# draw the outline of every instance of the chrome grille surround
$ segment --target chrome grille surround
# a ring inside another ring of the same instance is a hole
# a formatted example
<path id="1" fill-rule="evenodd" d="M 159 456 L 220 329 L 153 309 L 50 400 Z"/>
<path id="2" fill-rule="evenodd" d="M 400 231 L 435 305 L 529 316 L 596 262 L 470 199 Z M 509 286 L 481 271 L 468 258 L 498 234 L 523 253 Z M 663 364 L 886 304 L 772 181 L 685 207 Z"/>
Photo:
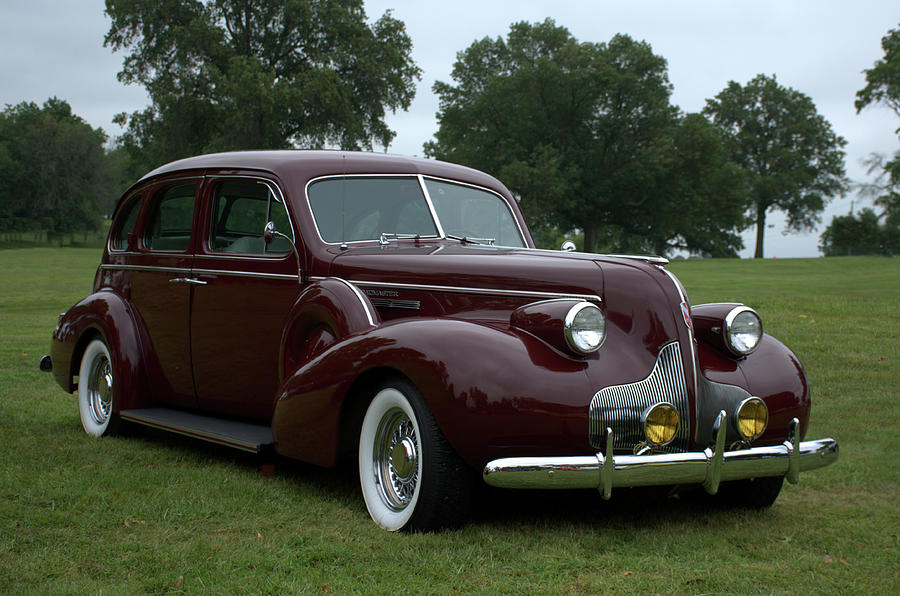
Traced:
<path id="1" fill-rule="evenodd" d="M 665 344 L 660 350 L 654 368 L 645 379 L 632 383 L 607 387 L 597 392 L 591 400 L 589 412 L 589 425 L 590 443 L 594 448 L 603 449 L 603 441 L 606 427 L 610 427 L 613 431 L 614 449 L 631 450 L 645 439 L 643 427 L 641 422 L 642 414 L 649 406 L 662 402 L 668 402 L 674 406 L 679 416 L 679 426 L 673 441 L 660 450 L 679 453 L 690 448 L 690 419 L 686 385 L 680 347 L 678 341 Z"/>

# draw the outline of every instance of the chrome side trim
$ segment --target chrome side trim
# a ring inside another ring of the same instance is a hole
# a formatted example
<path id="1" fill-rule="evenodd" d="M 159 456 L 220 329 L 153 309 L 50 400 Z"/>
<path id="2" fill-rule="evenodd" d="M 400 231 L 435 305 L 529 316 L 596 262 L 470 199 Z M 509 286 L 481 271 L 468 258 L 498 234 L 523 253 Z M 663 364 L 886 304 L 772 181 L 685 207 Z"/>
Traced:
<path id="1" fill-rule="evenodd" d="M 596 295 L 568 294 L 564 293 L 500 289 L 490 288 L 461 287 L 434 285 L 414 284 L 370 281 L 350 280 L 350 283 L 356 286 L 400 289 L 417 291 L 474 294 L 496 295 L 531 298 L 552 299 L 563 298 L 584 300 L 598 303 L 602 302 L 600 297 Z M 314 281 L 326 279 L 322 277 L 309 278 Z"/>
<path id="2" fill-rule="evenodd" d="M 391 299 L 385 298 L 370 298 L 370 300 L 375 307 L 382 308 L 402 309 L 413 310 L 419 310 L 421 307 L 421 301 Z"/>
<path id="3" fill-rule="evenodd" d="M 184 273 L 190 274 L 191 268 L 160 267 L 156 266 L 130 265 L 122 264 L 100 264 L 100 270 L 114 270 L 137 271 L 183 274 Z"/>
<path id="4" fill-rule="evenodd" d="M 654 368 L 646 378 L 633 383 L 612 386 L 601 389 L 592 398 L 589 409 L 589 441 L 594 448 L 603 448 L 605 428 L 611 428 L 616 438 L 613 448 L 630 450 L 644 439 L 644 430 L 641 421 L 642 413 L 649 407 L 661 402 L 668 402 L 674 406 L 679 416 L 679 425 L 674 439 L 663 449 L 667 451 L 686 451 L 690 445 L 690 428 L 689 407 L 679 342 L 671 342 L 660 349 Z"/>
<path id="5" fill-rule="evenodd" d="M 265 273 L 242 271 L 206 269 L 176 268 L 136 265 L 114 264 L 101 264 L 100 269 L 107 270 L 146 271 L 151 272 L 183 274 L 208 275 L 216 275 L 245 277 L 265 279 L 279 279 L 297 281 L 298 275 L 288 274 Z"/>
<path id="6" fill-rule="evenodd" d="M 337 277 L 333 277 L 329 279 L 333 279 L 346 285 L 354 292 L 357 297 L 367 316 L 370 325 L 374 327 L 376 324 L 375 320 L 376 315 L 372 310 L 371 304 L 365 297 L 361 291 L 352 283 Z"/>
<path id="7" fill-rule="evenodd" d="M 693 379 L 693 385 L 695 393 L 699 394 L 698 376 L 699 364 L 692 320 L 691 324 L 687 325 L 691 356 L 692 359 L 691 368 Z M 689 313 L 690 305 L 681 283 L 673 273 L 661 266 L 657 267 L 667 275 L 674 285 L 680 297 L 682 308 L 687 308 Z M 700 420 L 700 400 L 695 398 L 695 416 Z M 699 423 L 695 431 L 699 434 Z M 695 434 L 695 440 L 699 435 Z"/>
<path id="8" fill-rule="evenodd" d="M 778 445 L 724 452 L 724 432 L 720 432 L 715 445 L 700 452 L 613 456 L 611 431 L 604 452 L 591 456 L 510 458 L 492 460 L 483 469 L 483 478 L 487 484 L 498 487 L 516 489 L 561 489 L 596 488 L 607 498 L 614 487 L 663 486 L 686 484 L 698 484 L 715 493 L 721 482 L 762 477 L 786 476 L 792 483 L 799 473 L 821 468 L 837 461 L 839 453 L 838 442 L 831 438 L 796 443 L 795 435 Z M 721 430 L 725 430 L 725 413 L 720 415 Z"/>
<path id="9" fill-rule="evenodd" d="M 202 269 L 192 269 L 194 275 L 217 275 L 266 279 L 272 279 L 296 281 L 299 276 L 292 274 L 265 273 L 231 270 Z"/>

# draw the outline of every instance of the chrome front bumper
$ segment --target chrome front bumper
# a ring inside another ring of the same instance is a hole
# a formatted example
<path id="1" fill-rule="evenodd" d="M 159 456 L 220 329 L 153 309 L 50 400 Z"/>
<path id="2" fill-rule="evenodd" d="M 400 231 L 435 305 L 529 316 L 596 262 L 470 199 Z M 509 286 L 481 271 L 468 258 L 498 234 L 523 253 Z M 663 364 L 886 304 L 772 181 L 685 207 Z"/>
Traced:
<path id="1" fill-rule="evenodd" d="M 725 414 L 722 410 L 715 421 L 713 429 L 714 445 L 701 452 L 674 453 L 641 455 L 613 455 L 613 438 L 611 429 L 607 429 L 605 451 L 592 456 L 506 458 L 490 461 L 483 470 L 484 481 L 495 487 L 523 489 L 558 489 L 597 488 L 608 500 L 614 487 L 626 487 L 701 484 L 709 494 L 716 494 L 720 482 L 760 477 L 785 476 L 790 483 L 798 483 L 799 473 L 833 464 L 838 459 L 838 442 L 831 438 L 800 442 L 798 438 L 799 421 L 795 418 L 791 421 L 787 439 L 780 445 L 725 451 Z"/>

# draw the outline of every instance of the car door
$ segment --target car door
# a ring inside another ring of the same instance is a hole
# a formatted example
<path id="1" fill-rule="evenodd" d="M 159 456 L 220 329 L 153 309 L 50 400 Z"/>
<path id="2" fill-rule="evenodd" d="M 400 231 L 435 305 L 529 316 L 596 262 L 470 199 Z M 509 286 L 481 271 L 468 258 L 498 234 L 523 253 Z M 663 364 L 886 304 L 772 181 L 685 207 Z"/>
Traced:
<path id="1" fill-rule="evenodd" d="M 140 232 L 128 236 L 129 247 L 118 260 L 118 266 L 128 278 L 128 293 L 149 339 L 149 345 L 144 347 L 151 394 L 157 402 L 191 408 L 196 407 L 190 348 L 190 302 L 194 281 L 191 276 L 197 196 L 201 185 L 201 178 L 187 178 L 160 183 L 144 192 L 149 201 Z"/>
<path id="2" fill-rule="evenodd" d="M 200 408 L 212 412 L 267 422 L 271 419 L 278 382 L 278 358 L 285 316 L 299 294 L 298 261 L 292 249 L 292 242 L 278 236 L 268 245 L 262 236 L 267 221 L 274 221 L 277 229 L 293 240 L 294 234 L 281 191 L 274 181 L 260 178 L 233 176 L 210 177 L 204 192 L 202 227 L 204 232 L 195 255 L 193 275 L 204 284 L 195 287 L 192 299 L 191 342 L 194 377 Z"/>

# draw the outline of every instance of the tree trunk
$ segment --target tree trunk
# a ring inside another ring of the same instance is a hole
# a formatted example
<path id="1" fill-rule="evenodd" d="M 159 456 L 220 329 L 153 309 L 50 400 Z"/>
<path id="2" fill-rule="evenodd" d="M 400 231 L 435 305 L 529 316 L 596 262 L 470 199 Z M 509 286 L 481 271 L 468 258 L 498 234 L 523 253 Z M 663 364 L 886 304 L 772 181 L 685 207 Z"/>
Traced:
<path id="1" fill-rule="evenodd" d="M 754 258 L 763 258 L 764 253 L 763 253 L 766 219 L 767 206 L 762 204 L 757 204 L 756 224 L 757 230 L 755 251 Z"/>
<path id="2" fill-rule="evenodd" d="M 584 244 L 583 251 L 587 253 L 591 253 L 595 252 L 597 231 L 596 226 L 592 225 L 588 225 L 584 227 Z"/>

